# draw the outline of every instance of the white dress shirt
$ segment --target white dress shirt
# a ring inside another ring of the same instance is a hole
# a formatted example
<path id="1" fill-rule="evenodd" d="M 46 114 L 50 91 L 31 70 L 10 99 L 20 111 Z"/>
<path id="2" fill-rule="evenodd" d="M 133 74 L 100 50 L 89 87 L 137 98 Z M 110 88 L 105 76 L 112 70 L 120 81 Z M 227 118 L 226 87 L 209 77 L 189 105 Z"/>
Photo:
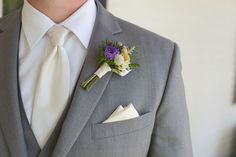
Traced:
<path id="1" fill-rule="evenodd" d="M 43 59 L 47 56 L 46 52 L 52 46 L 48 37 L 46 34 L 49 29 L 55 24 L 51 19 L 36 9 L 25 0 L 24 5 L 22 11 L 22 26 L 20 39 L 19 52 L 19 73 L 20 89 L 25 111 L 28 119 L 31 124 L 34 97 L 35 93 L 35 89 L 38 80 Z M 89 0 L 69 17 L 64 21 L 58 24 L 67 28 L 71 31 L 65 42 L 64 46 L 68 54 L 70 65 L 70 96 L 73 91 L 80 72 L 86 56 L 88 46 L 96 18 L 96 5 L 94 0 Z"/>

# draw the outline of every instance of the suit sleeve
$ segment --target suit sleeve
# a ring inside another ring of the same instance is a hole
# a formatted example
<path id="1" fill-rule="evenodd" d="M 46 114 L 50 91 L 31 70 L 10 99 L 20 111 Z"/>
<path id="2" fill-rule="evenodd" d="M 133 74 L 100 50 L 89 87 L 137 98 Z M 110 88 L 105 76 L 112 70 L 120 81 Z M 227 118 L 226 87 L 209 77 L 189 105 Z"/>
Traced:
<path id="1" fill-rule="evenodd" d="M 181 65 L 179 49 L 177 45 L 175 44 L 173 52 L 172 59 L 164 92 L 162 98 L 161 102 L 157 110 L 156 115 L 155 122 L 148 154 L 148 157 L 192 157 L 192 150 L 189 123 L 188 111 L 187 111 L 185 95 L 183 81 L 181 73 L 182 69 Z"/>

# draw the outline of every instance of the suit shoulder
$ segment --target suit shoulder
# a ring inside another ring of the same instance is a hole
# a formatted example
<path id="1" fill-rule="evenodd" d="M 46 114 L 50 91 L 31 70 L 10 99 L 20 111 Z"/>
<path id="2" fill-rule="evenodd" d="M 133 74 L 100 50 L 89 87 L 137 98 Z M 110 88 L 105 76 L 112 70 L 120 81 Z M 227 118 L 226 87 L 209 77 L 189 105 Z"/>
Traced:
<path id="1" fill-rule="evenodd" d="M 175 42 L 167 38 L 153 32 L 141 27 L 137 25 L 124 20 L 117 17 L 116 17 L 118 22 L 121 27 L 123 32 L 126 34 L 131 35 L 133 37 L 137 37 L 136 40 L 139 39 L 150 43 L 155 43 L 155 45 L 158 44 L 158 46 L 163 45 L 161 46 L 168 47 L 173 47 L 175 44 Z"/>
<path id="2" fill-rule="evenodd" d="M 2 23 L 5 19 L 7 16 L 2 16 L 4 17 L 0 17 L 0 23 Z"/>
<path id="3" fill-rule="evenodd" d="M 158 58 L 160 61 L 160 63 L 163 62 L 163 64 L 170 64 L 174 51 L 175 53 L 176 46 L 177 44 L 173 41 L 169 39 L 155 33 L 136 25 L 119 18 L 116 17 L 119 24 L 122 30 L 122 33 L 125 38 L 125 42 L 132 43 L 130 44 L 134 45 L 138 47 L 140 51 L 144 52 L 146 57 L 151 58 Z"/>
<path id="4" fill-rule="evenodd" d="M 5 22 L 8 23 L 8 21 L 13 21 L 19 18 L 20 18 L 21 13 L 21 9 L 22 8 L 18 9 L 9 14 L 2 17 L 0 17 L 0 24 L 4 24 Z"/>
<path id="5" fill-rule="evenodd" d="M 142 57 L 140 57 L 140 61 L 139 61 L 143 68 L 148 67 L 145 69 L 151 69 L 152 73 L 156 73 L 157 70 L 159 74 L 162 73 L 163 79 L 164 80 L 165 80 L 164 76 L 167 76 L 175 51 L 176 53 L 177 44 L 173 41 L 160 35 L 155 33 L 136 25 L 119 18 L 116 17 L 120 27 L 122 31 L 121 35 L 121 39 L 123 39 L 125 43 L 128 43 L 137 47 L 138 51 L 140 51 Z M 155 67 L 154 69 L 149 67 Z"/>

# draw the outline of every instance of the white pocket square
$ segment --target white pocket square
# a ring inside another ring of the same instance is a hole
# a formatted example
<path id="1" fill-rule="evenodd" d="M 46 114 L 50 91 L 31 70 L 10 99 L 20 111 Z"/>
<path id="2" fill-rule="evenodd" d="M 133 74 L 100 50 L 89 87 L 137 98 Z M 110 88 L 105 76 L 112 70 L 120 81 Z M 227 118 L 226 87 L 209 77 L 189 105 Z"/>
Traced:
<path id="1" fill-rule="evenodd" d="M 140 116 L 136 109 L 134 108 L 133 104 L 129 104 L 129 105 L 125 107 L 121 106 L 121 105 L 117 107 L 115 111 L 102 123 L 106 123 L 113 122 L 122 121 L 138 117 Z"/>

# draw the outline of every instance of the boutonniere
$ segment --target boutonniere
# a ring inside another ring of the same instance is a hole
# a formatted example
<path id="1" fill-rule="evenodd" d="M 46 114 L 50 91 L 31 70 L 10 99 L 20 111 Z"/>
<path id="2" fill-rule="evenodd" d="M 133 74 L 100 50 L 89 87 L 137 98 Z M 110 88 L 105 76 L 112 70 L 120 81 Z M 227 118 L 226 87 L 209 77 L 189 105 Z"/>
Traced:
<path id="1" fill-rule="evenodd" d="M 124 45 L 120 42 L 108 41 L 104 41 L 101 47 L 100 52 L 100 58 L 99 60 L 100 66 L 96 72 L 88 79 L 82 83 L 82 87 L 88 91 L 94 86 L 98 79 L 102 78 L 103 76 L 109 72 L 113 72 L 123 77 L 124 76 L 126 75 L 134 69 L 135 69 L 141 66 L 138 64 L 132 63 L 132 59 L 136 49 L 135 47 L 128 47 Z"/>

